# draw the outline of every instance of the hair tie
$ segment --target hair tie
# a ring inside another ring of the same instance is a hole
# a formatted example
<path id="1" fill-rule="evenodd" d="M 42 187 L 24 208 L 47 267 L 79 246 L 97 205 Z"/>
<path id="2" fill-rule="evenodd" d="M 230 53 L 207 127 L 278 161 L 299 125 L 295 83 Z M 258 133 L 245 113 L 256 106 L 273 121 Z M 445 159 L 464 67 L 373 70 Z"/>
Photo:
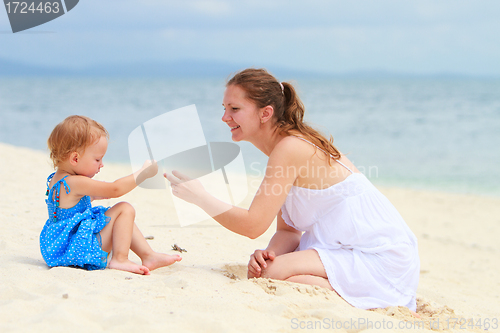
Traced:
<path id="1" fill-rule="evenodd" d="M 284 96 L 284 87 L 282 83 L 280 81 L 279 84 L 281 88 L 282 93 Z"/>

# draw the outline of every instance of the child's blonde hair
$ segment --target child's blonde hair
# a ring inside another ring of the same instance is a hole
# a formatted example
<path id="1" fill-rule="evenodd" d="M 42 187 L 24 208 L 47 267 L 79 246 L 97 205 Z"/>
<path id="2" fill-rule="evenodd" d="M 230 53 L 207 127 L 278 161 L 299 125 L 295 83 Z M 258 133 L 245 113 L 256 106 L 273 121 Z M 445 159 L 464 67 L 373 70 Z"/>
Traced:
<path id="1" fill-rule="evenodd" d="M 99 123 L 85 116 L 74 115 L 68 117 L 56 126 L 50 135 L 47 142 L 54 168 L 56 168 L 60 163 L 68 158 L 72 152 L 77 152 L 82 155 L 87 147 L 95 143 L 103 136 L 109 139 L 109 134 L 105 128 Z"/>

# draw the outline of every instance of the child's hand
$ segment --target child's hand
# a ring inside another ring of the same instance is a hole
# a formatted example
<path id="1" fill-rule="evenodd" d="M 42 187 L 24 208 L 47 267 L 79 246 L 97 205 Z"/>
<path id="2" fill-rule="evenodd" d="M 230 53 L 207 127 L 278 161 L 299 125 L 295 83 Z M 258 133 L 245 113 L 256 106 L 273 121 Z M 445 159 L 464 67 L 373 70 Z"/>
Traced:
<path id="1" fill-rule="evenodd" d="M 143 174 L 146 178 L 150 178 L 154 176 L 158 173 L 158 166 L 156 161 L 154 160 L 147 160 L 144 164 L 142 168 L 141 174 Z"/>
<path id="2" fill-rule="evenodd" d="M 203 186 L 199 180 L 195 179 L 191 179 L 185 175 L 177 171 L 173 171 L 171 176 L 165 172 L 164 177 L 170 181 L 172 189 L 172 193 L 176 196 L 190 203 L 197 204 L 202 200 L 203 196 L 206 192 Z"/>
<path id="3" fill-rule="evenodd" d="M 266 260 L 274 260 L 276 256 L 274 251 L 270 250 L 257 250 L 250 256 L 250 260 L 248 264 L 248 270 L 247 277 L 250 278 L 256 277 L 257 278 L 261 276 L 262 270 L 267 268 Z"/>
<path id="4" fill-rule="evenodd" d="M 138 186 L 140 184 L 147 179 L 155 176 L 158 172 L 158 166 L 156 161 L 152 160 L 147 160 L 139 171 L 134 174 L 136 177 L 135 181 Z"/>

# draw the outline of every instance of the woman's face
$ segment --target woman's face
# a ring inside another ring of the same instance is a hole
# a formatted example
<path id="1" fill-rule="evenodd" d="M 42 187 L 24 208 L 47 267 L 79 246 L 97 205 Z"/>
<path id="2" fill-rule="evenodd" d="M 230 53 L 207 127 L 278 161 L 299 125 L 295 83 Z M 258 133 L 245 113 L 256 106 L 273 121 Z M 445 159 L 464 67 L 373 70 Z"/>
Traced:
<path id="1" fill-rule="evenodd" d="M 260 127 L 259 109 L 254 102 L 245 97 L 245 91 L 237 85 L 231 85 L 226 88 L 223 99 L 224 113 L 222 119 L 230 128 L 232 135 L 232 140 L 236 142 L 244 140 L 247 141 L 251 141 L 251 138 L 259 131 Z"/>

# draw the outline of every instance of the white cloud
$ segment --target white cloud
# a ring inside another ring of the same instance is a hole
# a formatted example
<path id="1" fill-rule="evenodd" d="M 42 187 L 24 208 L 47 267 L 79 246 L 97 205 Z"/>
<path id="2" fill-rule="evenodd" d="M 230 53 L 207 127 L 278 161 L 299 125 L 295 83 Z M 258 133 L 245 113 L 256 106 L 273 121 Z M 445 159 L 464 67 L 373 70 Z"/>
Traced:
<path id="1" fill-rule="evenodd" d="M 230 14 L 231 10 L 229 2 L 225 1 L 217 0 L 212 0 L 208 1 L 194 1 L 191 6 L 200 13 L 205 14 L 211 16 L 219 17 Z"/>
<path id="2" fill-rule="evenodd" d="M 163 61 L 188 58 L 211 59 L 236 63 L 271 64 L 305 70 L 336 71 L 350 71 L 364 69 L 383 69 L 407 72 L 461 72 L 481 74 L 490 73 L 500 74 L 500 38 L 499 3 L 490 1 L 481 2 L 441 0 L 400 1 L 396 0 L 361 1 L 319 0 L 306 1 L 224 0 L 193 0 L 177 1 L 143 0 L 109 0 L 100 2 L 82 1 L 67 15 L 43 26 L 42 30 L 52 30 L 57 32 L 51 35 L 0 35 L 0 58 L 19 59 L 29 62 L 80 65 L 94 62 Z M 7 26 L 2 20 L 0 26 Z"/>

